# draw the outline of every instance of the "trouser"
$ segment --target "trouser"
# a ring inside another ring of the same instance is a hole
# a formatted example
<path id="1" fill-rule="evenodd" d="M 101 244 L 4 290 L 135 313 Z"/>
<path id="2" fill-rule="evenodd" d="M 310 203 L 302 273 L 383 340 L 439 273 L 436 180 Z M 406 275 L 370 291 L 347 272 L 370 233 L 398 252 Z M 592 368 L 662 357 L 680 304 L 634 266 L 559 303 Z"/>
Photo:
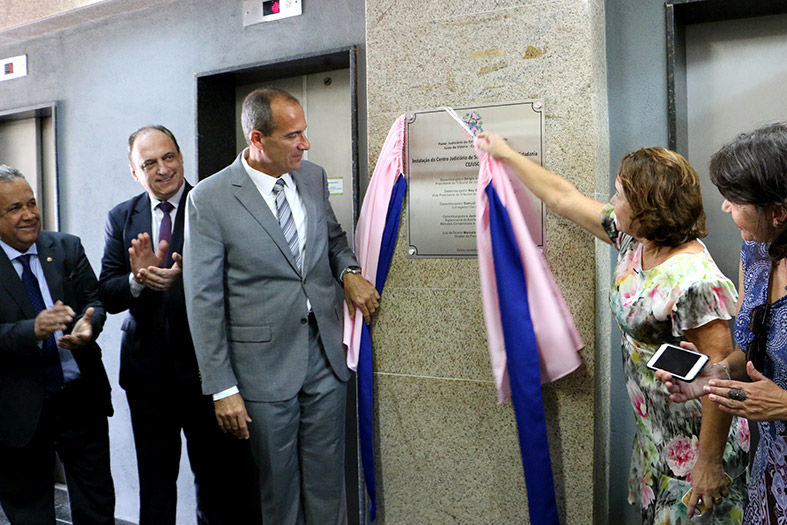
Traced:
<path id="1" fill-rule="evenodd" d="M 84 408 L 96 405 L 90 398 L 92 393 L 80 378 L 66 384 L 62 390 L 47 396 L 36 433 L 27 445 L 20 448 L 0 447 L 0 502 L 9 521 L 15 525 L 53 525 L 55 521 L 54 498 L 54 469 L 55 451 L 59 455 L 65 471 L 73 525 L 114 525 L 115 494 L 110 468 L 110 455 L 107 416 Z"/>
<path id="2" fill-rule="evenodd" d="M 251 419 L 250 434 L 253 455 L 260 470 L 260 484 L 263 518 L 263 523 L 276 525 L 317 524 L 321 525 L 338 523 L 343 513 L 344 477 L 344 438 L 347 385 L 336 377 L 327 360 L 314 319 L 310 315 L 309 362 L 307 376 L 298 394 L 291 399 L 274 402 L 246 402 L 246 409 Z"/>
<path id="3" fill-rule="evenodd" d="M 127 391 L 136 451 L 140 486 L 140 525 L 167 525 L 176 523 L 177 487 L 182 444 L 181 431 L 185 437 L 187 453 L 194 478 L 196 498 L 196 518 L 199 525 L 219 525 L 256 524 L 260 522 L 256 471 L 247 442 L 221 432 L 216 421 L 213 402 L 210 396 L 205 396 L 197 389 L 184 388 L 163 394 L 142 393 L 131 390 Z"/>

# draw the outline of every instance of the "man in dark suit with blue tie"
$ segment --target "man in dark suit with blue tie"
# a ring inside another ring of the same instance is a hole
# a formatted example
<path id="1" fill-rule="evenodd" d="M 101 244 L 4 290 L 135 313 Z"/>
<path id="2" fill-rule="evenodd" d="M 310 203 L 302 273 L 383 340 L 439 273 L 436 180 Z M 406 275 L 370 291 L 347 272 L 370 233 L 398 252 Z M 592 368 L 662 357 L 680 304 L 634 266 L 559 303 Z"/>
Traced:
<path id="1" fill-rule="evenodd" d="M 12 524 L 55 524 L 53 467 L 56 451 L 65 467 L 73 524 L 113 524 L 115 498 L 111 474 L 107 418 L 112 414 L 109 383 L 101 360 L 101 350 L 95 342 L 103 326 L 106 314 L 98 298 L 97 280 L 79 239 L 71 235 L 41 230 L 41 220 L 34 194 L 20 171 L 0 164 L 0 332 L 0 503 Z"/>
<path id="2" fill-rule="evenodd" d="M 184 180 L 183 157 L 174 135 L 164 126 L 145 126 L 132 133 L 128 143 L 131 174 L 146 191 L 112 208 L 107 217 L 104 255 L 99 283 L 100 296 L 109 313 L 128 312 L 122 326 L 120 385 L 126 392 L 135 440 L 140 488 L 140 523 L 154 525 L 174 524 L 176 519 L 177 485 L 181 448 L 181 431 L 185 435 L 189 459 L 194 478 L 197 504 L 196 515 L 198 524 L 252 524 L 258 522 L 255 500 L 256 491 L 248 481 L 251 473 L 244 469 L 247 444 L 230 438 L 219 431 L 210 397 L 202 395 L 196 359 L 187 320 L 181 273 L 185 204 L 191 185 Z"/>

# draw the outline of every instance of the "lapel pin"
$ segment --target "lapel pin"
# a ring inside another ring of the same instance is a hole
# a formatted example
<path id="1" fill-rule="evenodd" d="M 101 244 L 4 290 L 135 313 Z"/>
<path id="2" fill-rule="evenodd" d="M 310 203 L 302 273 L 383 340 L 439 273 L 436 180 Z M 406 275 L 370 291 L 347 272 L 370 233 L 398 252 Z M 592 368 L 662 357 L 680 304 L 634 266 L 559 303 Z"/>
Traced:
<path id="1" fill-rule="evenodd" d="M 53 261 L 52 257 L 47 257 L 47 262 L 51 262 Z"/>

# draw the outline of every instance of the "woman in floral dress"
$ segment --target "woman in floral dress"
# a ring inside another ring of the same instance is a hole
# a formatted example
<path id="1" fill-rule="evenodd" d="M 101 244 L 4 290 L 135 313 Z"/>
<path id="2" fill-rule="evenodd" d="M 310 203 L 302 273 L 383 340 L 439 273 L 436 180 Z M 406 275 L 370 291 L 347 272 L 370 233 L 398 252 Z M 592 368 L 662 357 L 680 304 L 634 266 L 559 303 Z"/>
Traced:
<path id="1" fill-rule="evenodd" d="M 659 379 L 666 381 L 675 402 L 709 393 L 708 398 L 727 413 L 757 421 L 760 437 L 753 463 L 744 524 L 787 524 L 787 172 L 787 122 L 766 126 L 740 136 L 717 152 L 711 160 L 711 179 L 725 198 L 721 209 L 731 214 L 744 240 L 741 252 L 740 286 L 743 295 L 735 325 L 735 341 L 740 349 L 747 350 L 754 361 L 749 363 L 743 351 L 736 351 L 723 361 L 734 381 L 718 374 L 718 370 L 707 370 L 692 384 L 671 381 L 668 374 L 659 373 Z M 754 365 L 758 351 L 763 357 L 758 370 Z"/>
<path id="2" fill-rule="evenodd" d="M 569 181 L 541 167 L 511 149 L 499 135 L 483 132 L 478 138 L 479 147 L 507 163 L 519 179 L 554 212 L 569 219 L 620 250 L 610 297 L 611 307 L 623 334 L 622 347 L 626 385 L 637 423 L 629 484 L 629 502 L 641 504 L 643 524 L 686 524 L 700 499 L 708 511 L 703 520 L 717 524 L 740 524 L 746 492 L 745 467 L 749 433 L 745 422 L 729 416 L 708 400 L 696 400 L 683 404 L 669 404 L 668 391 L 645 365 L 660 344 L 690 341 L 715 364 L 733 352 L 727 322 L 735 311 L 736 293 L 733 284 L 719 271 L 699 237 L 706 235 L 699 179 L 685 158 L 664 148 L 646 148 L 624 156 L 615 186 L 617 191 L 608 205 L 583 196 Z M 688 507 L 680 501 L 688 490 L 693 488 Z M 729 485 L 724 472 L 734 480 Z"/>

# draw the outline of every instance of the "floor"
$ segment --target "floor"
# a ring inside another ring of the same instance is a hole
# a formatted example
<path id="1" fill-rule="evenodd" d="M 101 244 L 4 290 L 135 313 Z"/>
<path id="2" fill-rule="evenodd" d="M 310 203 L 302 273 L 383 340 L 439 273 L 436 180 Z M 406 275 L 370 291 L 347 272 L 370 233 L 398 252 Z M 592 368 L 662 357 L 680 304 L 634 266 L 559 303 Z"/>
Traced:
<path id="1" fill-rule="evenodd" d="M 65 485 L 60 484 L 56 484 L 55 491 L 55 499 L 56 521 L 56 525 L 71 525 L 70 508 L 69 509 L 68 497 Z M 10 525 L 10 523 L 0 507 L 0 525 Z M 116 525 L 133 525 L 129 522 L 120 520 L 116 520 Z"/>

